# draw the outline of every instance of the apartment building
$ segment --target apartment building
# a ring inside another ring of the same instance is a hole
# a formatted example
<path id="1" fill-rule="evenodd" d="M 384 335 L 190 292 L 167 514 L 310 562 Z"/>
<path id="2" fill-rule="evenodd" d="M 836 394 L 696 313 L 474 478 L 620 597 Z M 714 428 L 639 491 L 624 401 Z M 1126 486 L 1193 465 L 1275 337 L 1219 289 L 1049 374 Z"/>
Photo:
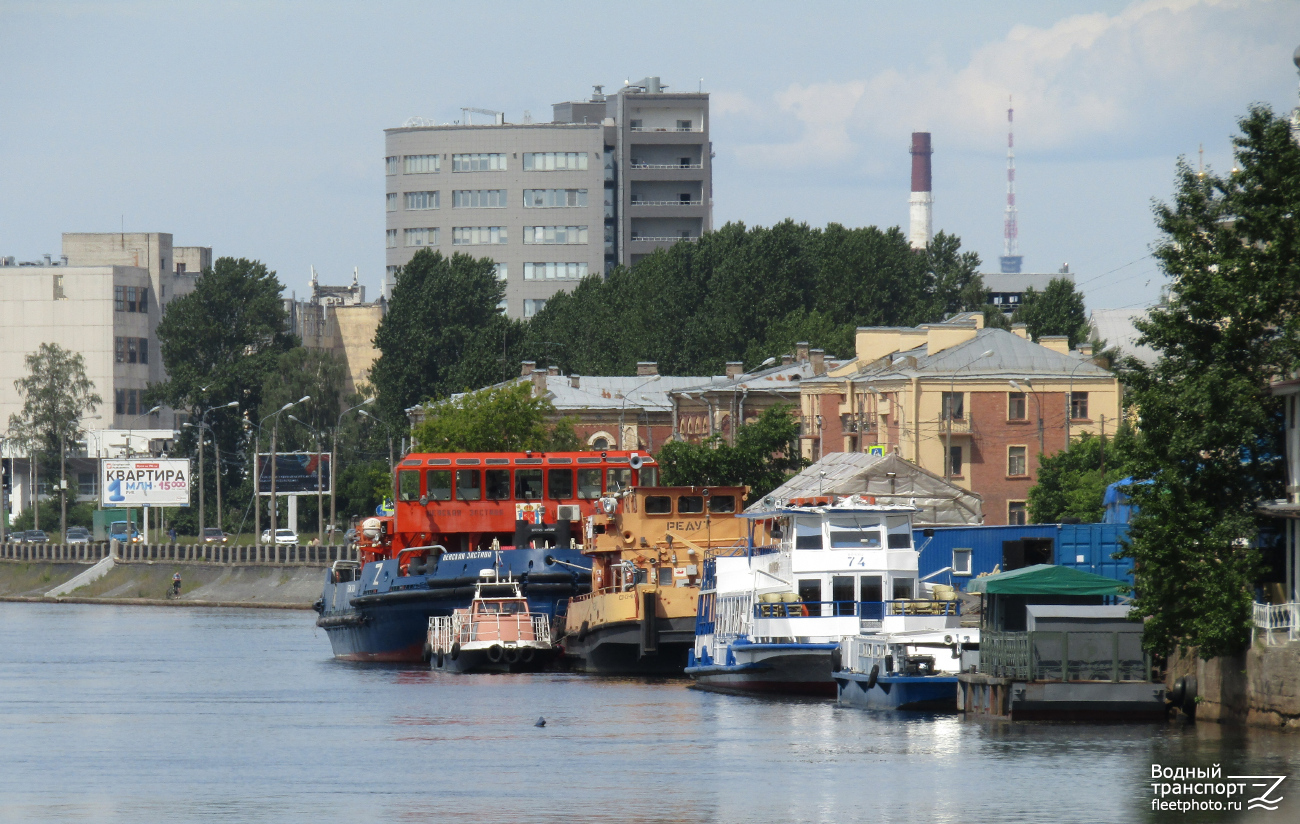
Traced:
<path id="1" fill-rule="evenodd" d="M 589 100 L 554 103 L 552 123 L 507 123 L 503 113 L 489 112 L 492 123 L 470 124 L 471 110 L 465 110 L 465 123 L 439 125 L 416 118 L 399 128 L 385 130 L 386 288 L 391 287 L 396 271 L 422 247 L 492 258 L 507 289 L 502 308 L 513 318 L 531 318 L 554 292 L 571 289 L 584 277 L 603 274 L 616 264 L 631 265 L 658 248 L 695 239 L 711 228 L 711 146 L 708 135 L 708 94 L 668 92 L 658 77 L 649 77 L 607 96 L 598 85 Z"/>
<path id="2" fill-rule="evenodd" d="M 1067 338 L 1044 336 L 1034 343 L 1020 323 L 1011 331 L 983 328 L 983 314 L 970 312 L 941 323 L 912 328 L 859 328 L 856 337 L 856 359 L 800 383 L 803 453 L 812 460 L 833 452 L 892 452 L 983 497 L 986 524 L 1026 524 L 1028 490 L 1035 484 L 1040 455 L 1053 455 L 1081 433 L 1114 433 L 1121 416 L 1121 387 L 1114 374 L 1092 362 L 1090 347 L 1069 351 Z"/>

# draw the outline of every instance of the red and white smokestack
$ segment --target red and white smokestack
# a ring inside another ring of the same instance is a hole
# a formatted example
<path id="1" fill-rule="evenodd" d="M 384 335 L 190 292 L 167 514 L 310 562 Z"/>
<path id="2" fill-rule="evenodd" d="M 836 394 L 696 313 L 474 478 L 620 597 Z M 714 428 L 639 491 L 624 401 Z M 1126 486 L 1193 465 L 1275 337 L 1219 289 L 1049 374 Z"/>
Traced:
<path id="1" fill-rule="evenodd" d="M 928 245 L 932 237 L 932 205 L 933 201 L 931 173 L 931 135 L 927 132 L 912 133 L 911 152 L 912 162 L 909 241 L 912 248 L 923 249 Z"/>

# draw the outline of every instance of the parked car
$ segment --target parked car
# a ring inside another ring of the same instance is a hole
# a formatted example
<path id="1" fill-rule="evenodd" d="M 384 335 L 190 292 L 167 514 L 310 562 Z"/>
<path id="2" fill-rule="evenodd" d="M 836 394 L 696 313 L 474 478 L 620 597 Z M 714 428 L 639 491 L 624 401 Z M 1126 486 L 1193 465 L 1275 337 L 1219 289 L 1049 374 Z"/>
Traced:
<path id="1" fill-rule="evenodd" d="M 138 530 L 125 521 L 115 521 L 110 524 L 109 531 L 109 539 L 113 541 L 117 541 L 121 543 L 139 543 L 142 539 Z"/>
<path id="2" fill-rule="evenodd" d="M 89 544 L 92 539 L 90 531 L 83 527 L 77 527 L 69 527 L 65 535 L 65 544 Z"/>
<path id="3" fill-rule="evenodd" d="M 292 529 L 284 528 L 280 528 L 276 530 L 274 543 L 277 545 L 297 545 L 299 542 L 299 537 Z M 261 535 L 261 543 L 271 543 L 271 538 L 270 529 L 265 529 Z"/>
<path id="4" fill-rule="evenodd" d="M 40 544 L 49 543 L 49 539 L 46 533 L 41 530 L 28 530 L 25 534 L 25 543 L 38 543 Z"/>
<path id="5" fill-rule="evenodd" d="M 204 529 L 203 543 L 227 543 L 229 536 L 219 528 L 213 527 L 208 527 Z"/>

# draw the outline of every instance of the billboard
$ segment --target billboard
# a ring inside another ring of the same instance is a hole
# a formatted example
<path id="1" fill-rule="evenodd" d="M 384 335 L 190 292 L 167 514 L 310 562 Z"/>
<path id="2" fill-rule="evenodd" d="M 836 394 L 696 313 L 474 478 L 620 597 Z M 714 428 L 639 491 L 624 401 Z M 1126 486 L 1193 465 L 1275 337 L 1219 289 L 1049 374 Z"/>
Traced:
<path id="1" fill-rule="evenodd" d="M 142 458 L 141 459 L 101 460 L 101 505 L 105 507 L 168 506 L 190 506 L 191 482 L 190 460 L 186 459 L 170 459 Z"/>
<path id="2" fill-rule="evenodd" d="M 318 468 L 320 473 L 319 481 L 321 493 L 330 494 L 331 488 L 330 453 L 277 453 L 275 463 L 275 483 L 277 495 L 292 494 L 315 494 L 318 490 Z M 258 454 L 258 487 L 260 494 L 269 496 L 271 492 L 271 462 L 269 453 Z"/>

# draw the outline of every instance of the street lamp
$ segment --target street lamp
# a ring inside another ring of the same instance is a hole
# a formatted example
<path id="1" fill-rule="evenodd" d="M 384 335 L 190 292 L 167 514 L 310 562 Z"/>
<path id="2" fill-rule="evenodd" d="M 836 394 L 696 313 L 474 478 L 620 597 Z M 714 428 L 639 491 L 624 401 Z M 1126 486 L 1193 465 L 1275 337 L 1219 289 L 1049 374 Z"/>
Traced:
<path id="1" fill-rule="evenodd" d="M 305 395 L 297 401 L 288 403 L 269 416 L 273 418 L 270 461 L 271 465 L 271 515 L 270 522 L 271 538 L 273 545 L 276 539 L 278 522 L 278 504 L 276 484 L 277 474 L 277 453 L 278 423 L 280 414 L 295 406 L 311 400 L 311 395 Z"/>
<path id="2" fill-rule="evenodd" d="M 624 419 L 626 404 L 629 396 L 648 384 L 659 380 L 663 376 L 656 374 L 644 382 L 636 386 L 628 393 L 624 394 L 623 401 L 620 409 L 619 428 L 619 449 L 626 449 L 625 440 Z"/>
<path id="3" fill-rule="evenodd" d="M 948 395 L 948 408 L 944 410 L 946 421 L 946 437 L 944 463 L 945 467 L 945 479 L 950 481 L 952 474 L 952 452 L 951 447 L 952 425 L 954 409 L 953 397 L 955 393 L 955 377 L 961 370 L 969 367 L 980 361 L 993 355 L 993 350 L 986 350 L 954 371 L 950 379 L 950 391 Z"/>
<path id="4" fill-rule="evenodd" d="M 1040 444 L 1040 456 L 1045 451 L 1044 440 L 1043 421 L 1041 407 L 1041 400 L 1037 391 L 1033 386 L 1031 379 L 1024 379 L 1024 388 L 1014 380 L 1009 380 L 1009 383 L 1016 391 L 1024 393 L 1026 386 L 1034 396 L 1037 414 L 1037 426 Z"/>
<path id="5" fill-rule="evenodd" d="M 206 485 L 205 462 L 205 450 L 203 446 L 203 438 L 205 429 L 211 434 L 214 446 L 216 464 L 217 484 L 218 516 L 218 528 L 221 528 L 222 520 L 220 481 L 221 467 L 219 449 L 216 434 L 206 423 L 206 414 L 221 409 L 236 408 L 240 405 L 238 401 L 232 401 L 228 403 L 208 408 L 202 412 L 199 427 L 200 474 L 199 487 L 199 539 L 201 544 L 205 539 L 205 489 Z"/>
<path id="6" fill-rule="evenodd" d="M 324 528 L 323 499 L 323 479 L 321 463 L 321 441 L 319 431 L 314 427 L 291 414 L 286 416 L 291 420 L 302 425 L 311 432 L 316 443 L 317 453 L 318 509 L 318 539 L 323 544 Z"/>
<path id="7" fill-rule="evenodd" d="M 336 485 L 337 479 L 335 471 L 337 448 L 337 438 L 343 417 L 350 412 L 372 403 L 375 399 L 371 397 L 359 404 L 341 412 L 336 422 L 336 426 L 333 432 L 330 467 L 331 473 L 331 498 L 330 521 L 331 529 L 330 540 L 332 546 L 337 529 L 336 522 Z"/>

